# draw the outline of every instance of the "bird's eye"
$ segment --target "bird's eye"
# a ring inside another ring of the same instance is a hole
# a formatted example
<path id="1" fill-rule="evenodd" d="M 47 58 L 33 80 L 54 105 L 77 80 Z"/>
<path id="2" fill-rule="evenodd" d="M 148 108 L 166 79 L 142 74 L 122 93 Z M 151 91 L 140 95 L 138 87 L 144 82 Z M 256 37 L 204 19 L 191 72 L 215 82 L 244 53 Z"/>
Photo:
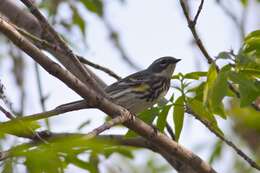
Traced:
<path id="1" fill-rule="evenodd" d="M 165 66 L 167 63 L 167 61 L 161 61 L 160 64 L 161 66 Z"/>

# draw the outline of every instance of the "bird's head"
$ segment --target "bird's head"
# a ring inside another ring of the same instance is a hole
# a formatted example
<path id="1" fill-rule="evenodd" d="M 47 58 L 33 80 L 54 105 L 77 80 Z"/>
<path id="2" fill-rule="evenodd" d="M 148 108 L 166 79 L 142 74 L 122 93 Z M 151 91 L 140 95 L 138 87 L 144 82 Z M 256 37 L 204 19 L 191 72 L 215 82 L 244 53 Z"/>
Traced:
<path id="1" fill-rule="evenodd" d="M 176 64 L 182 59 L 177 59 L 173 57 L 167 56 L 166 57 L 162 57 L 154 61 L 147 69 L 147 70 L 156 75 L 159 75 L 167 78 L 171 78 L 172 75 L 175 69 Z"/>

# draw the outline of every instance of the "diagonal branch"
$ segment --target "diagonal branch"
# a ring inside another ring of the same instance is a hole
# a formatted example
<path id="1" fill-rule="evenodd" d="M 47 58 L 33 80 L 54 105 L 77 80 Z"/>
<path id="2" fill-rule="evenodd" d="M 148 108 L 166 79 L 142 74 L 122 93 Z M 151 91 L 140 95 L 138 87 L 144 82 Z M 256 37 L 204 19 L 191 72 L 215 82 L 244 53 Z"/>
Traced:
<path id="1" fill-rule="evenodd" d="M 4 17 L 8 18 L 11 22 L 20 27 L 24 29 L 28 32 L 42 39 L 53 42 L 54 45 L 57 45 L 54 40 L 52 36 L 48 33 L 44 31 L 37 19 L 30 13 L 29 13 L 23 9 L 19 6 L 17 4 L 15 1 L 5 0 L 1 0 L 0 7 L 0 13 L 4 15 Z M 82 81 L 85 79 L 84 74 L 82 74 L 78 71 L 78 67 L 73 65 L 73 61 L 69 56 L 62 54 L 57 53 L 55 50 L 46 48 L 45 50 L 52 54 L 54 57 L 58 59 L 58 61 L 70 71 Z M 86 67 L 84 67 L 88 72 L 91 76 L 91 77 L 95 79 L 102 88 L 106 88 L 106 84 L 96 75 L 89 69 Z M 36 45 L 39 47 L 42 45 Z"/>
<path id="2" fill-rule="evenodd" d="M 195 18 L 196 19 L 195 22 L 191 19 L 188 11 L 186 7 L 186 3 L 185 0 L 180 0 L 180 3 L 184 14 L 188 24 L 188 26 L 190 29 L 194 38 L 196 43 L 200 49 L 204 56 L 207 60 L 208 63 L 210 64 L 214 62 L 213 58 L 211 58 L 211 57 L 207 51 L 204 45 L 200 39 L 198 33 L 197 35 L 196 26 L 196 22 L 200 13 L 201 9 L 202 11 L 203 4 L 203 0 L 201 0 L 201 2 L 198 12 L 195 14 L 197 14 Z"/>
<path id="3" fill-rule="evenodd" d="M 88 86 L 94 90 L 98 91 L 101 95 L 105 96 L 106 95 L 103 89 L 98 85 L 96 80 L 95 79 L 91 77 L 91 75 L 81 63 L 73 52 L 67 45 L 65 42 L 54 29 L 48 22 L 45 18 L 33 3 L 29 0 L 19 0 L 26 5 L 31 12 L 38 20 L 43 30 L 51 35 L 53 39 L 52 40 L 56 45 L 58 47 L 63 51 L 67 58 L 65 59 L 70 59 L 70 64 L 66 64 L 66 68 L 73 74 L 79 78 L 84 84 Z M 73 70 L 71 66 L 75 67 L 73 68 Z"/>
<path id="4" fill-rule="evenodd" d="M 14 25 L 15 28 L 22 34 L 34 42 L 39 48 L 43 48 L 47 49 L 52 50 L 59 54 L 64 54 L 64 53 L 60 48 L 53 44 L 52 44 L 46 40 L 40 38 L 34 35 L 29 33 L 21 28 L 18 27 Z M 119 76 L 111 70 L 103 66 L 101 66 L 92 62 L 81 56 L 77 55 L 76 56 L 79 60 L 82 63 L 90 66 L 94 68 L 102 71 L 113 77 L 118 80 L 122 78 Z M 39 45 L 41 46 L 38 46 Z"/>
<path id="5" fill-rule="evenodd" d="M 115 30 L 111 25 L 108 20 L 104 17 L 103 16 L 103 21 L 110 35 L 110 38 L 112 42 L 119 52 L 121 56 L 121 57 L 128 65 L 136 70 L 140 70 L 140 68 L 137 64 L 132 61 L 130 57 L 129 58 L 125 50 L 120 42 L 120 40 L 118 32 L 116 31 Z"/>
<path id="6" fill-rule="evenodd" d="M 70 88 L 77 93 L 82 97 L 88 101 L 89 105 L 99 109 L 111 116 L 113 118 L 117 116 L 129 116 L 130 113 L 125 109 L 120 106 L 113 103 L 92 89 L 88 87 L 69 72 L 60 67 L 60 66 L 51 60 L 44 54 L 35 46 L 28 40 L 20 34 L 9 24 L 0 17 L 0 31 L 6 35 L 11 41 L 26 53 L 30 56 L 38 63 L 48 72 L 60 80 Z M 157 147 L 160 153 L 167 152 L 171 155 L 179 159 L 183 163 L 188 165 L 198 172 L 205 173 L 215 173 L 216 171 L 209 165 L 201 159 L 201 158 L 185 148 L 181 146 L 174 141 L 170 139 L 165 135 L 159 132 L 157 133 L 154 132 L 154 128 L 148 125 L 136 117 L 133 121 L 129 121 L 123 124 L 140 135 L 149 140 Z"/>
<path id="7" fill-rule="evenodd" d="M 209 64 L 214 63 L 214 61 L 210 56 L 200 39 L 197 33 L 195 26 L 196 26 L 196 22 L 201 11 L 203 6 L 203 1 L 205 0 L 201 0 L 201 2 L 198 10 L 194 20 L 191 19 L 189 15 L 189 13 L 186 7 L 185 0 L 180 0 L 180 3 L 184 14 L 187 21 L 189 27 L 192 33 L 197 45 L 200 49 L 203 54 L 207 60 Z M 190 110 L 192 109 L 188 109 L 191 115 L 192 114 L 193 115 L 201 122 L 212 132 L 223 141 L 228 145 L 232 147 L 238 154 L 240 156 L 244 159 L 253 167 L 259 170 L 260 170 L 260 166 L 250 158 L 243 152 L 234 144 L 230 141 L 226 139 L 221 135 L 216 132 L 215 131 L 208 123 L 199 118 L 199 116 L 195 114 Z M 239 92 L 231 85 L 233 84 L 229 84 L 230 89 L 236 94 L 238 98 L 240 97 Z M 216 65 L 217 70 L 219 69 Z"/>
<path id="8" fill-rule="evenodd" d="M 16 118 L 15 117 L 13 114 L 6 110 L 0 105 L 0 111 L 5 114 L 5 115 L 7 118 L 12 120 Z"/>
<path id="9" fill-rule="evenodd" d="M 126 122 L 130 120 L 131 120 L 132 117 L 130 116 L 118 116 L 106 122 L 100 126 L 96 128 L 84 136 L 85 137 L 88 139 L 93 138 L 106 130 L 110 129 L 112 127 Z"/>
<path id="10" fill-rule="evenodd" d="M 152 144 L 149 140 L 144 139 L 143 137 L 127 138 L 126 138 L 122 135 L 99 135 L 95 137 L 95 139 L 99 139 L 107 141 L 109 143 L 113 143 L 113 145 L 127 146 L 132 147 L 144 148 L 149 149 L 157 153 L 159 152 L 158 148 Z M 191 168 L 190 166 L 186 165 L 179 161 L 176 157 L 172 156 L 169 152 L 162 152 L 164 153 L 160 153 L 168 162 L 172 166 L 179 172 L 177 173 L 199 173 Z M 42 131 L 44 132 L 39 132 L 40 137 L 50 143 L 52 140 L 59 139 L 67 139 L 73 137 L 85 137 L 86 135 L 87 134 L 77 133 L 57 133 Z M 12 153 L 13 150 L 22 146 L 35 146 L 41 144 L 41 143 L 42 142 L 37 139 L 33 141 L 28 143 L 21 144 L 10 149 L 5 151 L 1 151 L 0 154 L 0 161 L 2 161 L 11 157 L 15 157 Z M 87 145 L 87 140 L 86 143 Z"/>
<path id="11" fill-rule="evenodd" d="M 18 120 L 22 122 L 26 122 L 35 121 L 48 118 L 53 116 L 57 116 L 57 115 L 72 111 L 80 110 L 81 109 L 90 108 L 86 101 L 83 100 L 72 102 L 58 106 L 55 108 L 51 110 L 43 112 L 30 115 L 26 116 L 20 117 L 15 118 L 14 120 Z M 11 124 L 12 124 L 12 121 L 5 121 L 7 122 L 2 122 L 1 125 L 2 128 L 7 127 Z"/>
<path id="12" fill-rule="evenodd" d="M 222 135 L 214 130 L 210 124 L 211 123 L 209 123 L 201 118 L 200 117 L 200 116 L 196 114 L 196 113 L 191 110 L 192 109 L 188 107 L 186 111 L 188 113 L 192 115 L 208 128 L 208 129 L 220 139 L 223 141 L 237 152 L 237 154 L 243 158 L 244 160 L 248 162 L 250 166 L 255 168 L 259 170 L 260 170 L 260 166 L 253 160 L 248 156 L 240 149 L 231 141 L 227 139 Z"/>
<path id="13" fill-rule="evenodd" d="M 197 22 L 199 16 L 202 10 L 203 4 L 204 4 L 204 0 L 201 0 L 201 2 L 198 9 L 196 14 L 193 20 L 193 25 L 195 26 Z"/>
<path id="14" fill-rule="evenodd" d="M 113 77 L 118 80 L 119 80 L 122 78 L 119 76 L 111 70 L 103 66 L 101 66 L 90 61 L 81 56 L 77 56 L 80 62 L 84 64 L 88 65 L 94 68 L 102 71 Z"/>

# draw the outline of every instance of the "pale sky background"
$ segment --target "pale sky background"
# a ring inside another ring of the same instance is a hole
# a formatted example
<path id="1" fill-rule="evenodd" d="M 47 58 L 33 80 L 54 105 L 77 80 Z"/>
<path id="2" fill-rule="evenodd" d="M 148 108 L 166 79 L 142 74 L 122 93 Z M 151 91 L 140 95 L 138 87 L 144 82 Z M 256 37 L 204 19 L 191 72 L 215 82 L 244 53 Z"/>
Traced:
<path id="1" fill-rule="evenodd" d="M 168 55 L 183 59 L 177 66 L 176 72 L 186 73 L 198 70 L 207 70 L 207 63 L 196 47 L 191 44 L 192 38 L 178 1 L 176 0 L 129 0 L 123 5 L 118 1 L 107 0 L 105 12 L 107 19 L 115 29 L 119 32 L 122 44 L 130 58 L 142 68 L 146 68 L 153 60 L 162 56 Z M 108 33 L 102 21 L 96 16 L 87 12 L 82 9 L 81 12 L 87 22 L 87 49 L 80 39 L 81 36 L 75 28 L 75 35 L 70 35 L 67 38 L 80 44 L 74 45 L 75 52 L 79 53 L 95 63 L 108 67 L 121 76 L 126 76 L 136 71 L 130 68 L 120 57 L 120 55 L 110 42 Z M 211 55 L 215 56 L 220 52 L 239 48 L 239 35 L 233 25 L 220 8 L 217 7 L 214 0 L 207 0 L 205 3 L 197 24 L 198 31 L 203 42 Z M 200 123 L 187 115 L 185 119 L 184 126 L 181 136 L 180 143 L 200 156 L 205 160 L 207 160 L 217 138 L 211 133 Z M 82 110 L 84 111 L 73 112 L 58 116 L 50 119 L 52 130 L 56 132 L 72 132 L 77 130 L 78 125 L 91 118 L 91 124 L 81 130 L 86 133 L 103 122 L 105 116 L 102 112 L 95 110 Z M 44 94 L 51 94 L 46 103 L 48 110 L 60 105 L 80 98 L 63 84 L 42 70 L 41 74 L 44 85 Z M 28 57 L 26 60 L 27 69 L 26 74 L 26 87 L 30 88 L 27 92 L 27 101 L 25 109 L 26 114 L 30 114 L 40 112 L 39 102 L 36 84 L 33 61 Z M 3 69 L 0 69 L 0 78 L 6 87 L 6 92 L 15 106 L 18 105 L 17 92 L 14 84 L 14 80 L 9 78 L 11 64 L 7 59 L 2 62 Z M 235 154 L 229 147 L 225 147 L 224 153 L 226 157 L 221 157 L 221 161 L 215 162 L 213 166 L 218 172 L 226 172 L 231 164 L 231 153 Z M 227 125 L 230 121 L 225 121 L 218 119 L 222 130 L 228 135 L 232 135 Z M 101 78 L 109 84 L 115 81 L 115 80 L 102 72 L 97 71 Z M 247 28 L 247 32 L 252 31 L 258 27 L 254 24 L 256 20 L 251 18 L 249 13 L 249 19 L 250 27 Z M 135 163 L 139 165 L 145 156 L 144 152 L 138 152 Z M 113 128 L 105 133 L 120 133 L 125 132 L 125 129 Z M 236 2 L 228 1 L 235 5 L 234 11 L 240 14 L 241 8 Z M 66 13 L 67 6 L 62 6 L 60 12 L 65 17 L 70 15 Z M 73 166 L 69 166 L 68 172 L 83 172 Z M 192 9 L 196 11 L 199 1 L 197 0 L 192 4 Z M 105 164 L 116 164 L 117 157 L 115 157 Z M 171 123 L 172 116 L 168 116 Z M 254 8 L 253 5 L 249 8 Z"/>

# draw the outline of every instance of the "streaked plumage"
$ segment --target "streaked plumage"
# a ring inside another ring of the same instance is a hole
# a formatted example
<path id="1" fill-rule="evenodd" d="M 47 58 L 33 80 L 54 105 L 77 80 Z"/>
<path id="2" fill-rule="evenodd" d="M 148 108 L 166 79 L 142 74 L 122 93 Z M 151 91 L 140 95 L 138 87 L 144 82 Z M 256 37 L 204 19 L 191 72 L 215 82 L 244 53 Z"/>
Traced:
<path id="1" fill-rule="evenodd" d="M 162 57 L 153 62 L 147 69 L 138 72 L 130 75 L 114 83 L 106 88 L 105 90 L 113 101 L 118 104 L 124 107 L 133 113 L 138 113 L 143 111 L 152 106 L 161 98 L 166 94 L 169 88 L 170 84 L 170 80 L 175 68 L 176 63 L 180 60 L 172 57 Z"/>

